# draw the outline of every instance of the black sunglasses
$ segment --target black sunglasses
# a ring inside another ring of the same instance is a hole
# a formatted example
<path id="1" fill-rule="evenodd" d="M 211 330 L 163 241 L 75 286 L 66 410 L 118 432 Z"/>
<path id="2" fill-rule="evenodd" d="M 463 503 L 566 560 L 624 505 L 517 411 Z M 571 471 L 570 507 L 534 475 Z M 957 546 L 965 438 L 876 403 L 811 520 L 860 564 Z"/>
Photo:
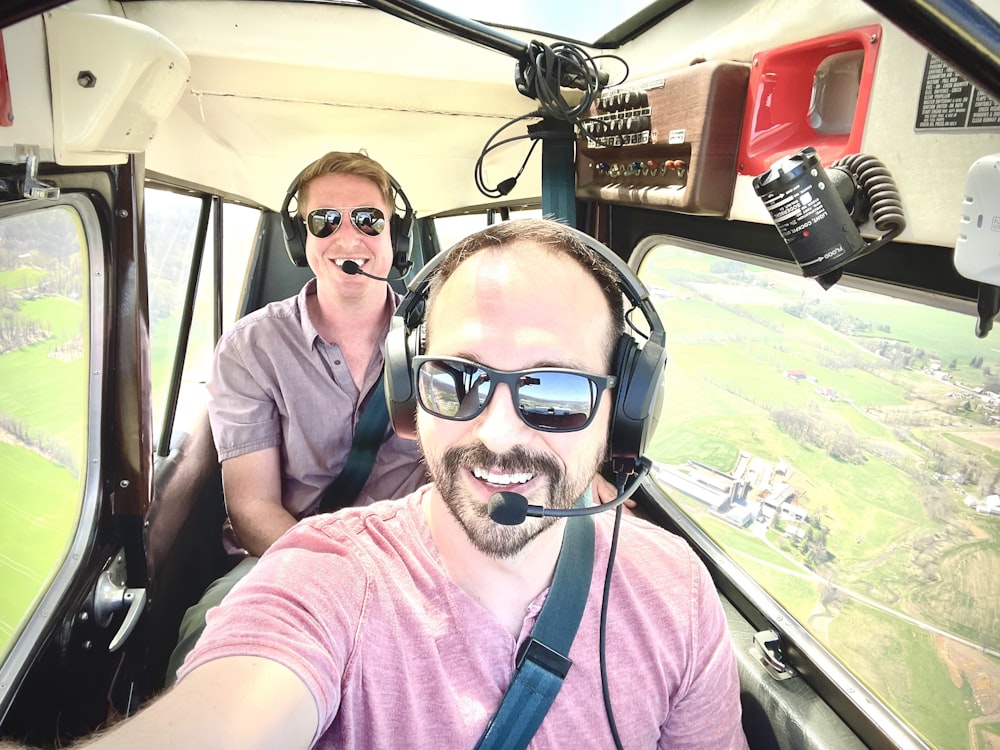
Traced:
<path id="1" fill-rule="evenodd" d="M 305 222 L 309 232 L 316 237 L 323 238 L 330 236 L 338 229 L 342 222 L 343 213 L 340 209 L 328 208 L 318 208 L 308 213 Z M 358 207 L 350 210 L 349 216 L 351 224 L 360 232 L 367 236 L 378 236 L 385 230 L 385 216 L 380 209 L 373 207 Z"/>
<path id="2" fill-rule="evenodd" d="M 592 421 L 602 392 L 616 385 L 617 377 L 596 375 L 569 369 L 545 368 L 517 371 L 502 371 L 460 358 L 415 356 L 413 362 L 418 400 L 424 411 L 448 420 L 465 421 L 473 419 L 483 411 L 493 395 L 496 383 L 505 383 L 509 387 L 515 407 L 524 423 L 535 429 L 548 432 L 568 432 L 582 430 Z"/>

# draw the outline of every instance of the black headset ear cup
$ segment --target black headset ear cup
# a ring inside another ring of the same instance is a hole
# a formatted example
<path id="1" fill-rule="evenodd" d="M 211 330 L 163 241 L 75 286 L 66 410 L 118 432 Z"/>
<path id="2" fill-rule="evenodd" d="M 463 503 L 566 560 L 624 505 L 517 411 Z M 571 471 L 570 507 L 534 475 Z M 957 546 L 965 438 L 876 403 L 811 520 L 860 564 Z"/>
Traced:
<path id="1" fill-rule="evenodd" d="M 650 437 L 655 430 L 663 400 L 663 377 L 666 360 L 666 353 L 663 347 L 655 341 L 647 340 L 641 349 L 633 337 L 625 333 L 619 338 L 614 359 L 614 371 L 619 381 L 614 393 L 614 404 L 611 416 L 609 435 L 609 451 L 612 459 L 632 461 L 644 455 Z"/>
<path id="2" fill-rule="evenodd" d="M 416 419 L 417 399 L 412 368 L 413 357 L 421 353 L 423 345 L 423 325 L 419 325 L 414 329 L 408 332 L 402 318 L 394 316 L 391 321 L 389 332 L 386 339 L 384 361 L 385 382 L 385 393 L 391 422 L 395 433 L 403 439 L 416 440 Z"/>
<path id="3" fill-rule="evenodd" d="M 288 255 L 293 264 L 300 267 L 308 266 L 305 250 L 306 232 L 305 224 L 302 218 L 290 212 L 290 205 L 298 189 L 299 174 L 289 187 L 280 212 L 280 219 L 285 248 Z"/>
<path id="4" fill-rule="evenodd" d="M 394 213 L 390 220 L 391 241 L 393 246 L 393 265 L 401 274 L 405 274 L 411 266 L 409 259 L 411 251 L 410 221 Z"/>
<path id="5" fill-rule="evenodd" d="M 393 266 L 401 275 L 405 275 L 413 265 L 410 261 L 411 247 L 411 236 L 414 217 L 414 211 L 405 193 L 395 179 L 390 176 L 390 180 L 397 200 L 403 203 L 403 214 L 395 210 L 390 220 L 390 236 L 393 248 Z"/>

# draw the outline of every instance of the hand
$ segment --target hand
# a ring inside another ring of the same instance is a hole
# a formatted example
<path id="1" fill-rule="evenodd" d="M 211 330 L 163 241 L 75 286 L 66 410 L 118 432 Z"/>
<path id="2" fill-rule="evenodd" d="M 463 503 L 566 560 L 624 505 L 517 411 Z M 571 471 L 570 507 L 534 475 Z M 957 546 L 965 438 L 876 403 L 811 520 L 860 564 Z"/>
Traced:
<path id="1" fill-rule="evenodd" d="M 596 474 L 592 486 L 592 491 L 594 499 L 597 503 L 603 504 L 612 501 L 618 497 L 618 493 L 615 485 L 606 479 L 601 474 Z M 624 503 L 626 513 L 632 514 L 632 510 L 636 507 L 636 501 L 629 497 Z"/>

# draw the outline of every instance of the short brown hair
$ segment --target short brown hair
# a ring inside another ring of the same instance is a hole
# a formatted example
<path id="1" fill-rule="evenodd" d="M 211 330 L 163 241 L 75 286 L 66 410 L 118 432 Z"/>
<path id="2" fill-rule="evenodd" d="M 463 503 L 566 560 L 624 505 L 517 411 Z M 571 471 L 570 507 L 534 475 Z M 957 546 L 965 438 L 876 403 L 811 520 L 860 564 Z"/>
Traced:
<path id="1" fill-rule="evenodd" d="M 307 202 L 309 183 L 318 177 L 330 174 L 354 175 L 371 180 L 379 189 L 390 212 L 394 211 L 395 197 L 392 180 L 388 172 L 377 162 L 365 154 L 358 152 L 341 152 L 335 151 L 328 153 L 311 163 L 300 175 L 296 193 L 296 202 L 298 207 L 304 206 Z"/>

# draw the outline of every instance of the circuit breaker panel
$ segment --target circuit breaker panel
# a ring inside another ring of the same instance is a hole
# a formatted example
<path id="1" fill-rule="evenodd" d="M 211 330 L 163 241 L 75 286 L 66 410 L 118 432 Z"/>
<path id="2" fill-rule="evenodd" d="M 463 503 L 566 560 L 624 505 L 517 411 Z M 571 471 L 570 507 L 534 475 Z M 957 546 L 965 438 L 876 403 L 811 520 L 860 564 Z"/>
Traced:
<path id="1" fill-rule="evenodd" d="M 706 61 L 658 77 L 604 89 L 584 124 L 586 136 L 579 138 L 576 169 L 578 197 L 707 215 L 725 215 L 730 208 L 737 167 L 737 156 L 750 66 L 742 63 Z"/>

